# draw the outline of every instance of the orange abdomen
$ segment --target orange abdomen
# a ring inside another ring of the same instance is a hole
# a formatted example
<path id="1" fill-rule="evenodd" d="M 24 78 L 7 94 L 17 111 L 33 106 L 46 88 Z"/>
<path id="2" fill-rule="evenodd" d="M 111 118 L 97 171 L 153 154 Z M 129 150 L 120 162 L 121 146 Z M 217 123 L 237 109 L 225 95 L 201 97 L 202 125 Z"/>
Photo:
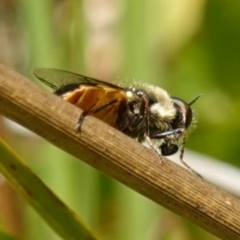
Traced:
<path id="1" fill-rule="evenodd" d="M 80 85 L 79 88 L 73 90 L 62 95 L 63 99 L 73 104 L 82 109 L 82 110 L 95 117 L 116 128 L 119 128 L 119 124 L 118 120 L 124 112 L 122 111 L 123 107 L 127 105 L 127 100 L 125 92 L 120 90 L 109 87 L 97 85 L 95 86 L 84 85 Z M 111 105 L 107 103 L 114 101 Z M 97 109 L 102 108 L 99 110 Z"/>

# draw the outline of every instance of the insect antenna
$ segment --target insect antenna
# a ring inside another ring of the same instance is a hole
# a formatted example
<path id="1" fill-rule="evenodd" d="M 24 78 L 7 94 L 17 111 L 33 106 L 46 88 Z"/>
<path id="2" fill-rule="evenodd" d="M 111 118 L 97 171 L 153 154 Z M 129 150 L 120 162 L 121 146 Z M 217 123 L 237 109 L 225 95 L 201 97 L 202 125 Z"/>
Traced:
<path id="1" fill-rule="evenodd" d="M 189 106 L 193 105 L 202 95 L 203 94 L 200 94 L 193 99 L 193 100 L 188 103 Z"/>

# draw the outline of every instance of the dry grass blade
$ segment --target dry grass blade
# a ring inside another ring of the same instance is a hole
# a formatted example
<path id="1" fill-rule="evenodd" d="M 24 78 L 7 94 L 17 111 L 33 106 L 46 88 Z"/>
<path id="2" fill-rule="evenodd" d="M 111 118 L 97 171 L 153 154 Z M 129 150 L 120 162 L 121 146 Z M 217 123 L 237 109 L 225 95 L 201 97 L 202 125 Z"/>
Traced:
<path id="1" fill-rule="evenodd" d="M 86 117 L 82 126 L 82 130 L 79 135 L 74 129 L 81 110 L 42 89 L 22 76 L 10 70 L 3 66 L 0 66 L 0 113 L 5 116 L 17 122 L 38 134 L 59 147 L 126 185 L 165 207 L 178 214 L 189 219 L 208 231 L 222 239 L 240 239 L 240 201 L 226 192 L 214 186 L 199 178 L 195 175 L 167 160 L 165 164 L 161 164 L 155 153 L 121 133 L 105 124 L 91 117 Z"/>

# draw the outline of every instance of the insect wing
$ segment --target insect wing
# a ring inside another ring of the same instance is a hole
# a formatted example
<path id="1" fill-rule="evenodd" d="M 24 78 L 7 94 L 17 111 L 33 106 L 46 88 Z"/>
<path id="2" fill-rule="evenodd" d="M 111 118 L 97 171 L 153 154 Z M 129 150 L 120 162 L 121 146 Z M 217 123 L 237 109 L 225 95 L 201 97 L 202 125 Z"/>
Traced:
<path id="1" fill-rule="evenodd" d="M 85 84 L 94 86 L 99 85 L 104 85 L 113 88 L 121 90 L 125 90 L 125 89 L 113 84 L 99 80 L 85 76 L 78 74 L 58 69 L 39 68 L 34 70 L 34 75 L 45 84 L 54 89 L 55 90 L 67 85 L 79 83 L 79 85 L 81 84 Z"/>

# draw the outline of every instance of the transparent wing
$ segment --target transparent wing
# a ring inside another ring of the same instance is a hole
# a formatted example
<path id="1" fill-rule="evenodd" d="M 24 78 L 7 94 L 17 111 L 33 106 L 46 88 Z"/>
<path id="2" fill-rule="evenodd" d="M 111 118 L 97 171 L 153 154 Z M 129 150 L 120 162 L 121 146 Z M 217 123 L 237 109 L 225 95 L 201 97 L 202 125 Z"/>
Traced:
<path id="1" fill-rule="evenodd" d="M 104 85 L 110 87 L 119 89 L 124 90 L 124 88 L 122 88 L 116 85 L 106 82 L 74 73 L 63 70 L 57 69 L 40 68 L 34 70 L 34 75 L 45 84 L 52 88 L 56 90 L 64 86 L 75 83 L 93 85 Z"/>

